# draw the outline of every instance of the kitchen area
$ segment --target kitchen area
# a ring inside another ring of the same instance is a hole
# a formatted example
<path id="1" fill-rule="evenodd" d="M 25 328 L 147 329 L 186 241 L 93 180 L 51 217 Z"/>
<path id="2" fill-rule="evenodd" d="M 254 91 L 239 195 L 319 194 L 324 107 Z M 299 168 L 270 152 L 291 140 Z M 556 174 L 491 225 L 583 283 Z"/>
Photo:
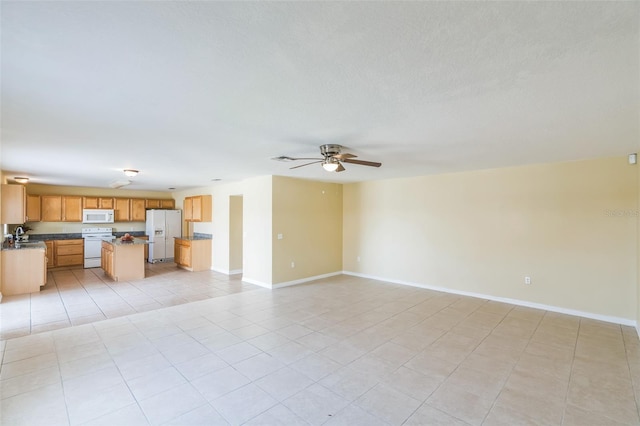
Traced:
<path id="1" fill-rule="evenodd" d="M 134 191 L 98 194 L 95 188 L 73 188 L 73 194 L 66 188 L 48 188 L 44 185 L 32 185 L 28 192 L 25 184 L 2 184 L 0 218 L 3 224 L 3 244 L 0 253 L 0 297 L 37 292 L 47 283 L 47 272 L 71 269 L 87 269 L 96 271 L 114 282 L 125 282 L 133 280 L 143 280 L 150 265 L 166 262 L 176 268 L 191 271 L 207 270 L 211 268 L 211 234 L 188 234 L 193 221 L 212 221 L 212 201 L 210 195 L 198 196 L 183 200 L 183 209 L 176 209 L 176 204 L 170 193 L 144 192 L 138 194 Z"/>

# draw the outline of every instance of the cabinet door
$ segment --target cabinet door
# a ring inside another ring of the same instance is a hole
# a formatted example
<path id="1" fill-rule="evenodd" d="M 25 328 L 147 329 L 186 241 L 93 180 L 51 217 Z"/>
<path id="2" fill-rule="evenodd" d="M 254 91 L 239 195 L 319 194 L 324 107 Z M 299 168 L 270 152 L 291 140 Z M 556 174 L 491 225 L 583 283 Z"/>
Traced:
<path id="1" fill-rule="evenodd" d="M 203 221 L 202 220 L 202 197 L 198 196 L 192 198 L 192 221 L 197 222 Z"/>
<path id="2" fill-rule="evenodd" d="M 168 200 L 164 199 L 166 200 L 160 200 L 161 202 L 161 206 L 159 206 L 163 209 L 174 209 L 175 207 L 175 200 L 172 199 Z"/>
<path id="3" fill-rule="evenodd" d="M 2 184 L 1 195 L 1 209 L 0 213 L 2 224 L 22 224 L 25 222 L 26 210 L 26 190 L 23 185 L 7 184 Z"/>
<path id="4" fill-rule="evenodd" d="M 47 263 L 47 267 L 51 268 L 56 266 L 55 256 L 54 245 L 54 241 L 45 241 L 46 249 Z"/>
<path id="5" fill-rule="evenodd" d="M 146 221 L 145 199 L 131 199 L 131 221 Z"/>
<path id="6" fill-rule="evenodd" d="M 44 222 L 58 222 L 62 221 L 62 197 L 57 195 L 41 195 L 41 220 Z"/>
<path id="7" fill-rule="evenodd" d="M 28 194 L 26 202 L 27 209 L 26 216 L 26 222 L 36 222 L 41 220 L 41 200 L 40 195 L 34 195 Z"/>
<path id="8" fill-rule="evenodd" d="M 146 199 L 145 207 L 148 209 L 157 209 L 161 207 L 161 200 L 157 199 Z"/>
<path id="9" fill-rule="evenodd" d="M 88 209 L 95 209 L 99 208 L 99 201 L 98 197 L 83 197 L 83 208 Z"/>
<path id="10" fill-rule="evenodd" d="M 63 221 L 68 222 L 82 222 L 82 197 L 78 196 L 63 196 L 62 205 L 63 217 Z"/>
<path id="11" fill-rule="evenodd" d="M 114 209 L 114 198 L 108 197 L 110 198 L 101 198 L 103 197 L 99 198 L 99 208 L 104 209 Z"/>
<path id="12" fill-rule="evenodd" d="M 117 222 L 130 221 L 130 216 L 131 218 L 130 211 L 130 199 L 126 198 L 116 198 L 114 201 L 114 216 L 115 216 L 114 220 Z"/>
<path id="13" fill-rule="evenodd" d="M 192 197 L 188 197 L 184 199 L 183 208 L 184 220 L 187 221 L 192 221 L 193 219 L 193 199 Z"/>

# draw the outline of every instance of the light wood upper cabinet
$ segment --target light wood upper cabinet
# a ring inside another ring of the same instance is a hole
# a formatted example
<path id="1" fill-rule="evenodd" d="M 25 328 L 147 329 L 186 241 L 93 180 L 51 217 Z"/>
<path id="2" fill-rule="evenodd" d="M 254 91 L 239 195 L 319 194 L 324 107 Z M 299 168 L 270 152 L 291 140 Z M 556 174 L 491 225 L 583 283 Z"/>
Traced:
<path id="1" fill-rule="evenodd" d="M 1 201 L 0 222 L 6 224 L 21 224 L 25 222 L 26 214 L 26 188 L 22 185 L 6 184 L 2 184 L 1 193 Z"/>
<path id="2" fill-rule="evenodd" d="M 186 197 L 184 200 L 183 208 L 184 212 L 185 221 L 196 222 L 212 222 L 212 195 L 198 195 L 200 196 Z"/>
<path id="3" fill-rule="evenodd" d="M 41 195 L 41 220 L 45 222 L 57 222 L 61 221 L 70 222 L 82 222 L 82 196 L 77 196 Z"/>
<path id="4" fill-rule="evenodd" d="M 57 222 L 62 221 L 62 196 L 56 195 L 41 195 L 41 220 L 44 222 Z"/>
<path id="5" fill-rule="evenodd" d="M 145 202 L 145 207 L 148 209 L 156 209 L 160 208 L 161 204 L 161 200 L 157 199 L 146 199 Z"/>
<path id="6" fill-rule="evenodd" d="M 36 195 L 28 194 L 26 200 L 26 222 L 36 222 L 41 220 L 41 199 L 40 195 Z"/>
<path id="7" fill-rule="evenodd" d="M 130 221 L 146 221 L 145 199 L 131 199 L 131 216 Z"/>
<path id="8" fill-rule="evenodd" d="M 68 222 L 82 222 L 82 196 L 62 196 L 62 220 Z"/>
<path id="9" fill-rule="evenodd" d="M 114 209 L 114 199 L 115 198 L 111 197 L 84 196 L 86 197 L 82 197 L 82 204 L 84 209 Z"/>
<path id="10" fill-rule="evenodd" d="M 114 219 L 116 222 L 129 221 L 131 220 L 131 200 L 128 198 L 114 198 Z"/>
<path id="11" fill-rule="evenodd" d="M 193 199 L 192 197 L 188 197 L 184 199 L 183 206 L 183 210 L 184 220 L 188 222 L 193 220 Z"/>
<path id="12" fill-rule="evenodd" d="M 145 199 L 145 207 L 148 209 L 175 209 L 175 200 L 171 199 Z"/>
<path id="13" fill-rule="evenodd" d="M 173 199 L 162 199 L 161 202 L 160 208 L 165 209 L 174 209 L 175 207 L 175 200 Z"/>

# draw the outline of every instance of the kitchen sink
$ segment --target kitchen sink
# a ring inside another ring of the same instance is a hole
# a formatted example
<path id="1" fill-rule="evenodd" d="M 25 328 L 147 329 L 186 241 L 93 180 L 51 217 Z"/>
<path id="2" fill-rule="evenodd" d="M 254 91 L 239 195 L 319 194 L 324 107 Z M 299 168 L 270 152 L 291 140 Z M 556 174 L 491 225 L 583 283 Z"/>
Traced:
<path id="1" fill-rule="evenodd" d="M 37 241 L 32 241 L 34 242 L 29 241 L 27 242 L 16 242 L 15 244 L 16 248 L 26 247 L 24 248 L 33 247 L 39 246 L 38 247 L 43 245 L 43 242 Z"/>

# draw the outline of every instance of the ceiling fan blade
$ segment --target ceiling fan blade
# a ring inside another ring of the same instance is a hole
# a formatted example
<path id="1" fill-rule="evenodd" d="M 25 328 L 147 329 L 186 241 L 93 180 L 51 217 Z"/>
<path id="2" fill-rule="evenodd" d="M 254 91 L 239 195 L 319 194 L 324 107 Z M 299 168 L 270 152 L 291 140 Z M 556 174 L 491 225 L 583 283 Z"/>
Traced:
<path id="1" fill-rule="evenodd" d="M 320 163 L 325 160 L 317 160 L 319 161 L 315 161 L 292 167 L 289 169 L 294 169 L 302 167 L 313 164 Z"/>
<path id="2" fill-rule="evenodd" d="M 346 170 L 341 163 L 339 163 L 338 168 L 337 167 L 336 172 L 341 172 Z"/>
<path id="3" fill-rule="evenodd" d="M 340 154 L 337 154 L 332 156 L 332 157 L 337 159 L 340 160 L 351 158 L 355 158 L 358 156 L 348 153 L 344 153 Z"/>
<path id="4" fill-rule="evenodd" d="M 319 158 L 303 158 L 284 156 L 280 156 L 278 157 L 274 157 L 270 159 L 277 161 L 281 161 L 285 162 L 288 161 L 307 160 L 323 160 Z"/>
<path id="5" fill-rule="evenodd" d="M 347 158 L 346 157 L 343 161 L 346 163 L 350 163 L 355 164 L 362 165 L 366 166 L 379 167 L 383 164 L 379 162 L 364 161 L 362 160 L 355 160 Z"/>

